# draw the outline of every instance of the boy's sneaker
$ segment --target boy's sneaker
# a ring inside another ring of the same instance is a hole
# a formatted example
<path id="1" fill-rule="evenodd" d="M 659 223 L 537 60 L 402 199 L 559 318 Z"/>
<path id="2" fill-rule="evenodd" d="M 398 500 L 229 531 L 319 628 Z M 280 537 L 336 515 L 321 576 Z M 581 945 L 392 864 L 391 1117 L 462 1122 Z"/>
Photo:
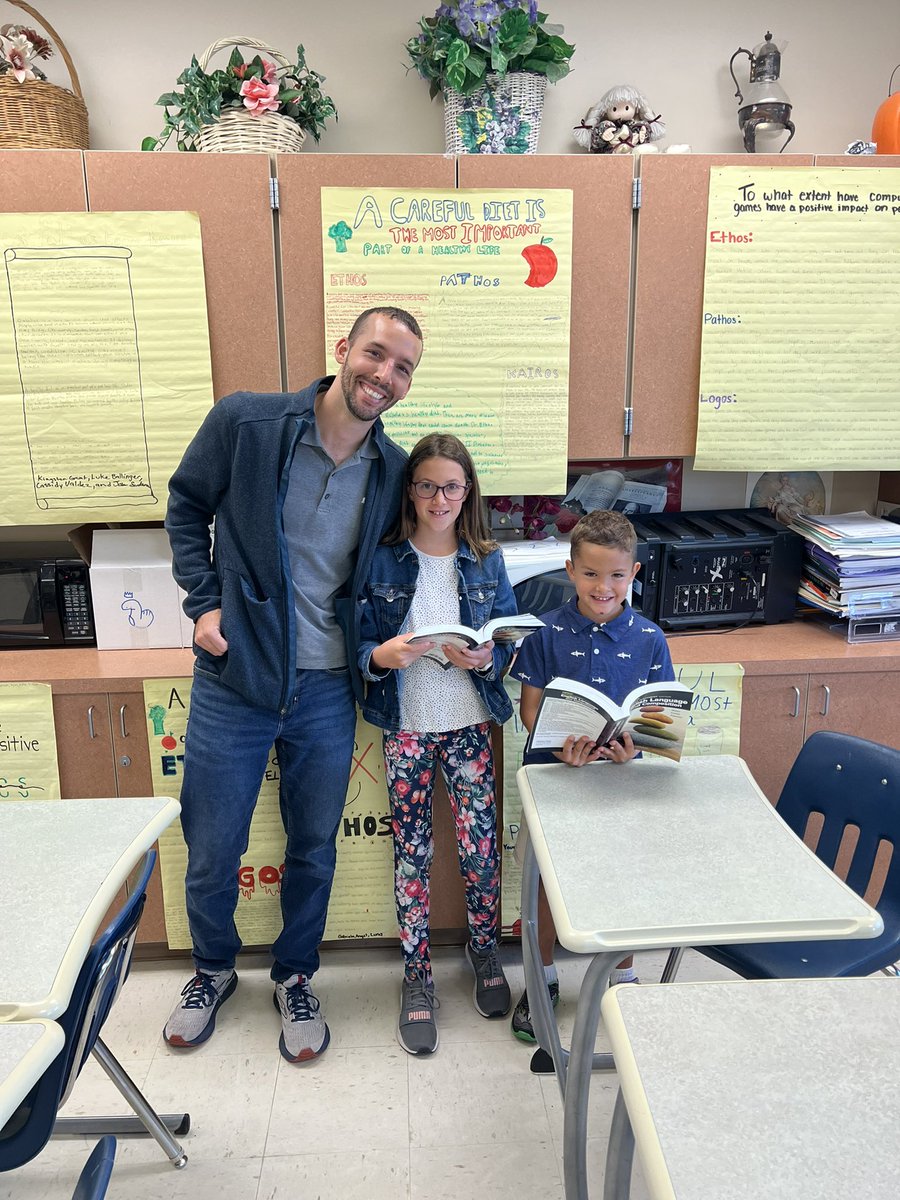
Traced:
<path id="1" fill-rule="evenodd" d="M 497 1018 L 504 1017 L 510 1009 L 511 997 L 509 986 L 505 976 L 496 944 L 484 954 L 480 953 L 467 942 L 466 949 L 466 956 L 475 973 L 475 983 L 473 991 L 474 1004 L 478 1012 L 486 1018 Z"/>
<path id="2" fill-rule="evenodd" d="M 401 1003 L 397 1034 L 398 1041 L 402 1048 L 410 1054 L 421 1055 L 433 1053 L 438 1045 L 439 1037 L 433 1011 L 439 1006 L 432 981 L 427 981 L 424 975 L 420 973 L 412 981 L 404 977 L 401 989 Z"/>
<path id="3" fill-rule="evenodd" d="M 210 1038 L 214 1031 L 218 1009 L 234 992 L 238 977 L 233 969 L 214 973 L 197 972 L 182 990 L 182 999 L 172 1013 L 163 1031 L 164 1039 L 168 1045 L 176 1049 L 197 1047 Z"/>
<path id="4" fill-rule="evenodd" d="M 522 995 L 514 1011 L 511 1023 L 512 1032 L 518 1039 L 533 1044 L 537 1042 L 531 1020 L 527 994 L 527 990 Z M 560 995 L 558 979 L 547 984 L 548 989 L 553 1009 L 557 1007 Z"/>
<path id="5" fill-rule="evenodd" d="M 616 986 L 620 986 L 632 984 L 639 985 L 641 980 L 636 975 L 634 978 L 627 980 L 621 981 L 618 983 L 614 982 L 611 977 L 608 983 L 608 987 Z"/>
<path id="6" fill-rule="evenodd" d="M 282 1032 L 279 1042 L 279 1048 L 283 1057 L 293 1063 L 303 1063 L 313 1060 L 323 1053 L 330 1041 L 330 1032 L 320 1010 L 320 1003 L 311 990 L 309 981 L 306 977 L 296 974 L 276 984 L 272 1001 L 282 1017 Z"/>

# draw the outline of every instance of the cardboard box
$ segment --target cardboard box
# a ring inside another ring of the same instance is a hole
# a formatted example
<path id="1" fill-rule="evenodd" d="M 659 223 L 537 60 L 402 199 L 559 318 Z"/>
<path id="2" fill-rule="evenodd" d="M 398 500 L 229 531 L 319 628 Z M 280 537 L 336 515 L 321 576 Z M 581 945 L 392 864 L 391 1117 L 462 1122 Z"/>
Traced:
<path id="1" fill-rule="evenodd" d="M 163 529 L 97 529 L 93 531 L 90 565 L 90 580 L 98 649 L 156 648 L 190 646 L 194 624 L 185 618 L 181 606 L 184 594 L 173 579 L 171 552 L 167 535 Z"/>

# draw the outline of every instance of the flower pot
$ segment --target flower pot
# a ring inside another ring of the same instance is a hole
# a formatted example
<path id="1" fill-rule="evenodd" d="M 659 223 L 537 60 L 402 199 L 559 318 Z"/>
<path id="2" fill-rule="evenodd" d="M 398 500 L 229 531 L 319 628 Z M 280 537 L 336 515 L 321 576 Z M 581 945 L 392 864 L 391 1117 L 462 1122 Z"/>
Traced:
<path id="1" fill-rule="evenodd" d="M 301 151 L 306 135 L 294 121 L 280 114 L 269 112 L 257 117 L 242 109 L 231 108 L 223 110 L 219 119 L 215 124 L 201 126 L 197 139 L 198 149 L 202 152 L 296 152 Z"/>
<path id="2" fill-rule="evenodd" d="M 488 72 L 483 87 L 467 96 L 450 91 L 444 93 L 446 149 L 448 153 L 500 153 L 507 154 L 536 153 L 547 80 L 545 76 L 531 72 L 511 72 L 502 78 Z"/>

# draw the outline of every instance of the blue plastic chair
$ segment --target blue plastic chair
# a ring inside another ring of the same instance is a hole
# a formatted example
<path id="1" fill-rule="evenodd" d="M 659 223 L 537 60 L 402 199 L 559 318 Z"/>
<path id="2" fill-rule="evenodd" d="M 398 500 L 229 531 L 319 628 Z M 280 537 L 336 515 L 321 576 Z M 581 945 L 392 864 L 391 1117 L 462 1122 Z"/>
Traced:
<path id="1" fill-rule="evenodd" d="M 147 885 L 156 860 L 156 850 L 149 850 L 140 864 L 136 881 L 125 903 L 92 946 L 83 964 L 66 1011 L 55 1019 L 66 1035 L 63 1049 L 0 1132 L 0 1172 L 11 1170 L 31 1160 L 43 1149 L 52 1134 L 148 1133 L 155 1138 L 176 1168 L 186 1165 L 187 1157 L 172 1133 L 186 1134 L 191 1123 L 188 1114 L 159 1117 L 98 1035 L 129 971 L 136 932 L 145 902 Z M 89 1054 L 93 1054 L 135 1111 L 137 1117 L 57 1118 L 57 1112 L 68 1096 Z"/>
<path id="2" fill-rule="evenodd" d="M 116 1153 L 117 1143 L 114 1137 L 107 1135 L 98 1142 L 91 1154 L 80 1176 L 71 1200 L 102 1200 L 106 1195 Z"/>
<path id="3" fill-rule="evenodd" d="M 824 821 L 814 853 L 833 871 L 847 827 L 858 827 L 859 835 L 846 876 L 847 885 L 861 897 L 867 893 L 881 842 L 887 842 L 893 850 L 879 897 L 872 902 L 884 921 L 884 933 L 874 939 L 850 939 L 695 947 L 698 952 L 747 979 L 865 976 L 887 968 L 900 959 L 900 751 L 850 735 L 823 731 L 812 734 L 798 754 L 777 803 L 777 813 L 799 837 L 804 837 L 810 817 L 816 813 Z M 673 950 L 663 975 L 663 983 L 673 979 L 681 953 Z"/>

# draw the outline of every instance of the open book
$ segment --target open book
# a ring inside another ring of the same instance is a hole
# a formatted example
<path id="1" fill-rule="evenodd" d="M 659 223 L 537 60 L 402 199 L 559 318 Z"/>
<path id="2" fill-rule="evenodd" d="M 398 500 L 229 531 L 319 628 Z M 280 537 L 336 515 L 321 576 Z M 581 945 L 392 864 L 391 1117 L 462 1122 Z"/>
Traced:
<path id="1" fill-rule="evenodd" d="M 567 678 L 556 677 L 544 688 L 526 750 L 560 750 L 569 735 L 593 737 L 597 746 L 607 745 L 627 731 L 638 749 L 680 761 L 693 697 L 691 689 L 677 682 L 643 685 L 631 691 L 620 706 L 596 688 Z"/>
<path id="2" fill-rule="evenodd" d="M 434 660 L 447 669 L 452 665 L 440 649 L 443 644 L 450 644 L 462 649 L 472 649 L 489 641 L 499 644 L 517 642 L 543 626 L 544 622 L 529 613 L 510 616 L 494 618 L 477 630 L 467 626 L 449 624 L 428 626 L 416 630 L 414 636 L 409 639 L 409 644 L 414 645 L 427 641 L 435 643 L 434 648 L 422 656 Z"/>

